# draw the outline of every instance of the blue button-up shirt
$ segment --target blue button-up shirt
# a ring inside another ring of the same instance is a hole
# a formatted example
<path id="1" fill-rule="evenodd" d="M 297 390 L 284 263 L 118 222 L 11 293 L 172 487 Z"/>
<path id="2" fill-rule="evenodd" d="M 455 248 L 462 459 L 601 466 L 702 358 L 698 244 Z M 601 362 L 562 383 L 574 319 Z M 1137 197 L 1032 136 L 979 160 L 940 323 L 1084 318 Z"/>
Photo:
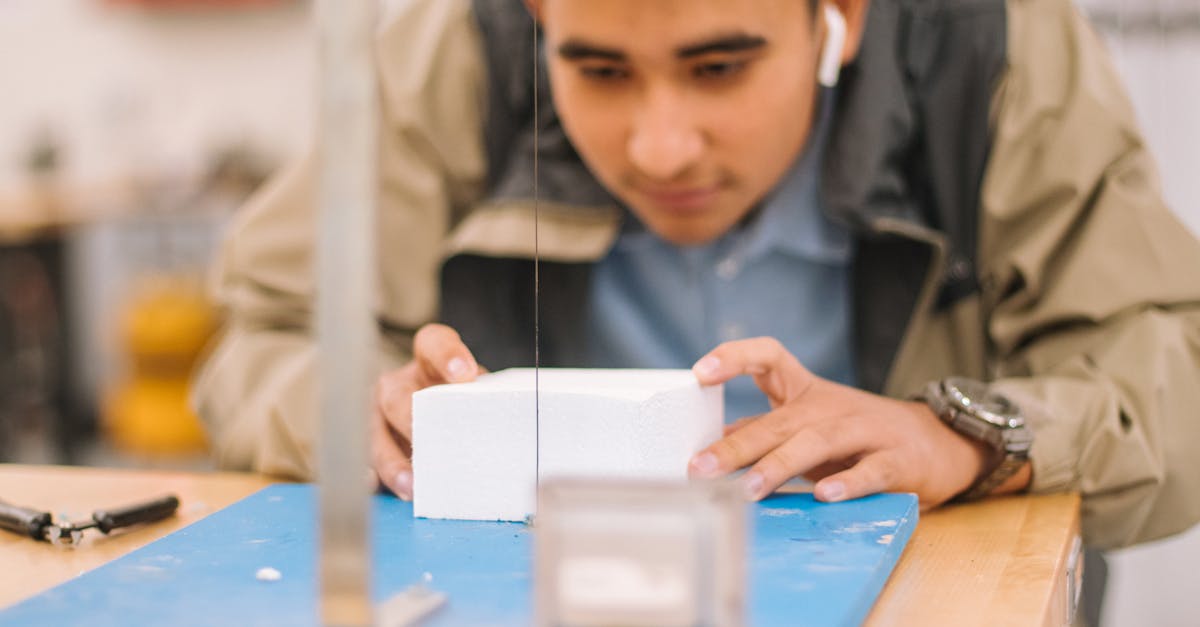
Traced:
<path id="1" fill-rule="evenodd" d="M 713 242 L 699 246 L 677 246 L 658 238 L 630 215 L 611 251 L 595 266 L 591 288 L 589 327 L 592 366 L 602 367 L 686 368 L 722 342 L 758 336 L 773 336 L 817 376 L 852 385 L 854 381 L 851 286 L 849 272 L 853 239 L 847 229 L 828 220 L 822 210 L 818 190 L 818 177 L 829 121 L 824 107 L 803 154 L 751 219 Z M 749 377 L 741 377 L 726 385 L 726 420 L 769 411 L 768 402 Z"/>

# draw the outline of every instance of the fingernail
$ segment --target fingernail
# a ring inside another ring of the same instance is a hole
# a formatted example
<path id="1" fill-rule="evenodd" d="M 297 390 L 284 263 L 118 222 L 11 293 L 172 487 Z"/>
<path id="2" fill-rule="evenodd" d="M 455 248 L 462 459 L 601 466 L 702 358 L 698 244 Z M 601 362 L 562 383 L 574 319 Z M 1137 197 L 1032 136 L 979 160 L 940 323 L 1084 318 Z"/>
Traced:
<path id="1" fill-rule="evenodd" d="M 822 483 L 819 487 L 822 500 L 829 501 L 839 501 L 845 496 L 845 487 L 841 482 L 833 481 L 826 483 Z"/>
<path id="2" fill-rule="evenodd" d="M 693 457 L 691 461 L 691 466 L 701 475 L 706 477 L 715 473 L 718 468 L 719 462 L 716 456 L 710 452 L 703 452 Z"/>
<path id="3" fill-rule="evenodd" d="M 741 478 L 742 487 L 746 500 L 757 500 L 760 496 L 764 482 L 763 477 L 758 472 L 748 472 Z"/>
<path id="4" fill-rule="evenodd" d="M 467 375 L 468 371 L 468 365 L 466 361 L 460 357 L 455 357 L 448 362 L 447 367 L 447 371 L 450 376 L 451 380 L 456 381 L 464 379 Z"/>
<path id="5" fill-rule="evenodd" d="M 694 373 L 703 377 L 710 377 L 716 375 L 720 367 L 720 361 L 717 357 L 709 355 L 699 360 L 693 367 Z"/>
<path id="6" fill-rule="evenodd" d="M 403 500 L 412 500 L 412 489 L 413 479 L 411 471 L 401 471 L 396 475 L 394 488 L 397 496 Z"/>

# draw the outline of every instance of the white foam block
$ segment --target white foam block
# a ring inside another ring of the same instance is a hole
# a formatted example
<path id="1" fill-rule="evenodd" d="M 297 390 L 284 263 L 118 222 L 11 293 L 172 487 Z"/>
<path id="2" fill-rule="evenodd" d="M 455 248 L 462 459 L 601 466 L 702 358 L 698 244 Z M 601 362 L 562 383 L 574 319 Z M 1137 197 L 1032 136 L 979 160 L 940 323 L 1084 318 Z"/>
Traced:
<path id="1" fill-rule="evenodd" d="M 417 517 L 519 521 L 536 512 L 536 480 L 565 477 L 685 480 L 689 457 L 721 436 L 724 415 L 722 386 L 700 387 L 690 370 L 582 369 L 540 369 L 537 402 L 533 369 L 511 369 L 481 377 L 473 383 L 437 386 L 416 393 L 413 399 L 414 513 Z"/>
<path id="2" fill-rule="evenodd" d="M 414 516 L 430 518 L 519 521 L 535 510 L 536 490 L 536 446 L 535 400 L 531 391 L 515 385 L 502 373 L 482 376 L 473 383 L 436 386 L 417 392 L 413 397 L 413 494 Z"/>

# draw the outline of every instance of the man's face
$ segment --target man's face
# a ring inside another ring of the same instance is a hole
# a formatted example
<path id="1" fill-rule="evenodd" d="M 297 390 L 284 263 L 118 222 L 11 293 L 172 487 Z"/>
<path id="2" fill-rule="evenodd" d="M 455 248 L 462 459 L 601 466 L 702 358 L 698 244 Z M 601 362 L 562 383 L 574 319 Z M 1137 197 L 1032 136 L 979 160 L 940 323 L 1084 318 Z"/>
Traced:
<path id="1" fill-rule="evenodd" d="M 701 244 L 715 239 L 735 225 L 774 187 L 801 152 L 811 125 L 816 85 L 815 73 L 819 47 L 806 0 L 540 0 L 540 14 L 546 40 L 555 105 L 569 137 L 593 173 L 657 235 L 676 244 Z"/>

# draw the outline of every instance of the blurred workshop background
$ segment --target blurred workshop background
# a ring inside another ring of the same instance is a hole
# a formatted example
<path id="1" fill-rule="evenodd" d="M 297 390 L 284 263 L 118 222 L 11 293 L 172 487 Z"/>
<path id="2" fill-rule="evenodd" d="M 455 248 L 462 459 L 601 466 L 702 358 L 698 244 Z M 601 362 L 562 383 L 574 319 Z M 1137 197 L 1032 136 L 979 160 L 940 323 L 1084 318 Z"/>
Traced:
<path id="1" fill-rule="evenodd" d="M 187 377 L 221 315 L 205 297 L 203 280 L 223 227 L 249 193 L 282 163 L 305 148 L 315 109 L 314 45 L 309 2 L 302 0 L 0 0 L 0 367 L 0 462 L 209 469 L 204 433 L 186 405 Z M 1167 200 L 1194 232 L 1200 233 L 1200 14 L 1200 0 L 1080 0 L 1106 40 L 1130 90 L 1148 140 L 1159 160 Z M 1193 572 L 1200 561 L 1200 529 L 1182 537 L 1111 555 L 1104 625 L 1195 625 Z M 385 13 L 405 0 L 380 0 Z"/>

